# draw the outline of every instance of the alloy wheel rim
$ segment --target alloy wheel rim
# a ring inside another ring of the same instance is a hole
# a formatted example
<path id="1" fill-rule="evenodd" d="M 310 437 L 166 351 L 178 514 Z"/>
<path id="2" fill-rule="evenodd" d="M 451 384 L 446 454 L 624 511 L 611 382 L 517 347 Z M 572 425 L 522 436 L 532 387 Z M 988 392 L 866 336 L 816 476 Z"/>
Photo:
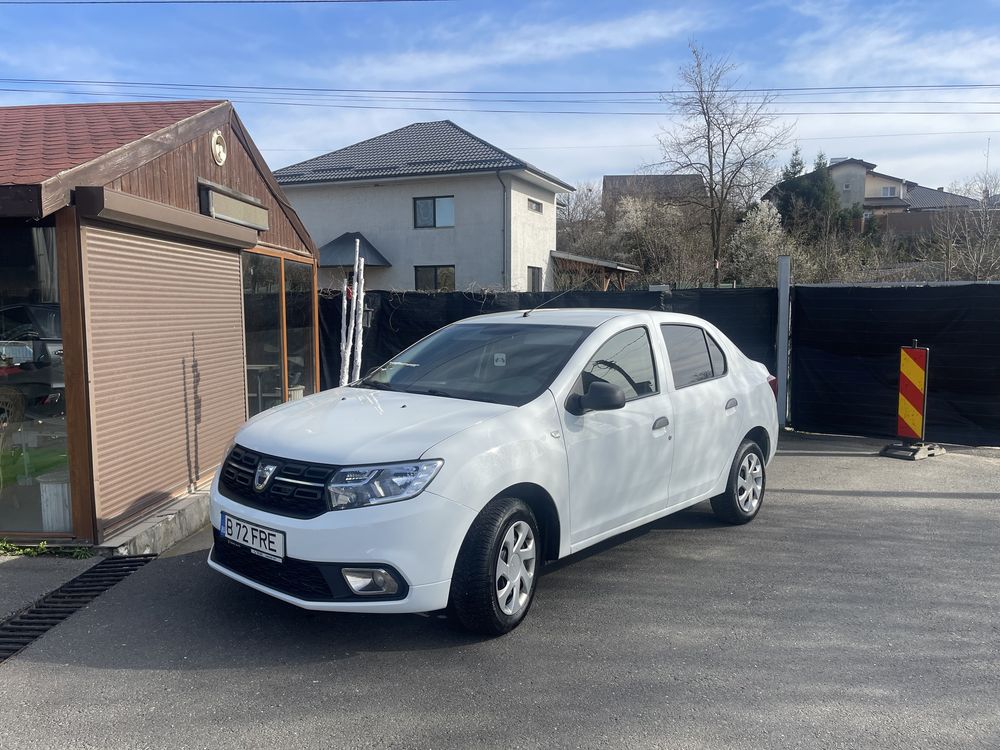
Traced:
<path id="1" fill-rule="evenodd" d="M 744 458 L 739 467 L 736 486 L 737 502 L 741 510 L 746 513 L 753 513 L 759 504 L 763 491 L 763 467 L 759 457 L 754 452 L 750 452 Z"/>
<path id="2" fill-rule="evenodd" d="M 504 535 L 498 555 L 495 579 L 495 593 L 500 610 L 508 616 L 515 615 L 522 611 L 529 601 L 536 568 L 536 554 L 534 533 L 529 525 L 523 521 L 514 521 Z"/>

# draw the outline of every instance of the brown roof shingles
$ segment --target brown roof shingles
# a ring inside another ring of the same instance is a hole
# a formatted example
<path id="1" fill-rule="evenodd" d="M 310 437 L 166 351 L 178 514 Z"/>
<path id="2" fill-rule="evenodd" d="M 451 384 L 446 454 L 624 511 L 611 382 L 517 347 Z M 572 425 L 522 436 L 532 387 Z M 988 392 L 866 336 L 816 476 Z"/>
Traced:
<path id="1" fill-rule="evenodd" d="M 25 185 L 38 184 L 64 171 L 91 161 L 113 150 L 221 104 L 217 101 L 180 101 L 101 104 L 66 104 L 0 107 L 0 185 Z"/>

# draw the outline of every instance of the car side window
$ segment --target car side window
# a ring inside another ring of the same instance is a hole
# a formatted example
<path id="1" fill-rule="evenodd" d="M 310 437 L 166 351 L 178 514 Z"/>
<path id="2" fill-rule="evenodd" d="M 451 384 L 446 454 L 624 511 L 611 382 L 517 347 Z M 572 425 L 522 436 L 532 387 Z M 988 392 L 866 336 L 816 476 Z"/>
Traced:
<path id="1" fill-rule="evenodd" d="M 577 382 L 574 392 L 580 395 L 584 394 L 593 382 L 605 382 L 621 387 L 625 394 L 626 401 L 635 400 L 658 392 L 658 382 L 652 355 L 651 345 L 647 328 L 642 325 L 616 334 L 603 344 L 586 366 Z"/>
<path id="2" fill-rule="evenodd" d="M 673 376 L 675 388 L 679 389 L 724 375 L 726 371 L 726 363 L 724 354 L 718 344 L 701 327 L 679 324 L 661 325 L 661 328 Z"/>

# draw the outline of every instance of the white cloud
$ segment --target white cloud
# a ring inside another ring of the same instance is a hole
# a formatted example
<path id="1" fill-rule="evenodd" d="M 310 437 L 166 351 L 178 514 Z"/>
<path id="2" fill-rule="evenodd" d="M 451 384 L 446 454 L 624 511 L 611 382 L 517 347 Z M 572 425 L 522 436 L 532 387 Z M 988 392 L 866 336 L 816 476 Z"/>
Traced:
<path id="1" fill-rule="evenodd" d="M 648 11 L 603 21 L 576 23 L 570 21 L 512 27 L 496 24 L 504 29 L 488 37 L 482 23 L 475 33 L 456 34 L 453 29 L 434 33 L 441 47 L 431 50 L 426 38 L 411 50 L 397 53 L 363 55 L 355 59 L 340 62 L 331 68 L 308 67 L 304 72 L 311 77 L 377 85 L 389 82 L 438 81 L 506 66 L 532 66 L 598 52 L 633 49 L 669 39 L 680 38 L 694 30 L 701 21 L 701 15 L 690 10 L 676 11 Z"/>
<path id="2" fill-rule="evenodd" d="M 968 84 L 995 84 L 993 72 L 1000 66 L 1000 27 L 977 25 L 975 18 L 958 15 L 944 16 L 926 4 L 899 2 L 881 6 L 865 5 L 862 18 L 858 5 L 842 2 L 793 2 L 789 9 L 808 20 L 808 30 L 787 41 L 778 69 L 782 86 L 850 86 Z M 794 102 L 817 99 L 815 95 L 781 98 L 777 108 L 787 111 L 860 111 L 857 115 L 804 115 L 797 118 L 796 133 L 808 158 L 821 149 L 829 156 L 856 156 L 879 164 L 879 170 L 937 188 L 983 169 L 987 133 L 964 133 L 960 131 L 988 131 L 997 121 L 997 115 L 965 114 L 972 111 L 1000 113 L 1000 91 L 989 88 L 960 91 L 935 90 L 856 92 L 828 97 L 832 103 L 813 105 Z M 941 114 L 902 114 L 931 111 Z M 922 135 L 945 131 L 948 135 Z"/>

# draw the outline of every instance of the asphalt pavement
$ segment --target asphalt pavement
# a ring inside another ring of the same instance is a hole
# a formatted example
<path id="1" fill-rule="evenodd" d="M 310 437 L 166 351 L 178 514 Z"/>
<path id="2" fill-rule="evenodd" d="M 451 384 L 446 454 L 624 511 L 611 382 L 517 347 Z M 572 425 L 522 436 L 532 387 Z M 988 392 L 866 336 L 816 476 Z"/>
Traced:
<path id="1" fill-rule="evenodd" d="M 917 464 L 877 457 L 877 441 L 792 435 L 771 465 L 764 509 L 749 527 L 729 527 L 716 522 L 707 505 L 695 506 L 551 567 L 542 578 L 533 609 L 521 628 L 489 641 L 465 635 L 437 616 L 348 616 L 306 612 L 270 599 L 212 572 L 205 564 L 209 536 L 200 534 L 143 568 L 0 667 L 0 748 L 73 748 L 671 748 L 1000 748 L 1000 451 L 959 449 Z"/>

